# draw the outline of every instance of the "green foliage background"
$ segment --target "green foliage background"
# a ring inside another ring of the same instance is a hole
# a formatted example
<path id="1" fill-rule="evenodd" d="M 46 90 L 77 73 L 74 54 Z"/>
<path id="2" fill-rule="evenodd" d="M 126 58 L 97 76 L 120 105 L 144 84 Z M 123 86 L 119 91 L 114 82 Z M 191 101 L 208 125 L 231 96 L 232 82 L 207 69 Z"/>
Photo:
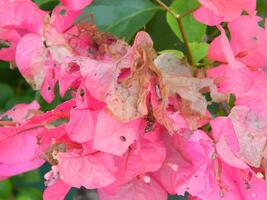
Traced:
<path id="1" fill-rule="evenodd" d="M 89 13 L 93 13 L 95 22 L 102 31 L 110 32 L 121 38 L 131 42 L 133 37 L 138 30 L 145 30 L 150 34 L 154 42 L 154 46 L 157 51 L 168 50 L 179 50 L 178 54 L 186 53 L 180 32 L 176 23 L 172 16 L 166 15 L 166 12 L 159 7 L 151 0 L 96 0 L 93 4 L 85 10 L 81 17 Z M 3 112 L 10 108 L 17 103 L 29 103 L 35 99 L 41 104 L 43 110 L 47 110 L 51 109 L 64 100 L 57 95 L 53 103 L 48 105 L 40 96 L 39 92 L 32 90 L 20 75 L 17 69 L 10 69 L 10 64 L 5 62 L 0 62 L 0 112 Z M 37 170 L 13 177 L 7 180 L 0 182 L 0 200 L 14 199 L 17 200 L 37 200 L 42 199 L 42 192 L 44 188 L 43 181 L 43 176 L 49 169 L 49 165 L 45 165 Z M 208 44 L 203 41 L 204 36 L 210 40 L 220 33 L 213 28 L 207 27 L 198 23 L 190 15 L 182 19 L 185 31 L 190 43 L 190 48 L 192 52 L 194 64 L 205 59 Z M 175 12 L 180 14 L 185 12 L 189 9 L 195 8 L 198 4 L 197 0 L 164 0 L 165 4 L 170 5 Z M 50 10 L 59 3 L 58 0 L 33 0 L 44 10 Z M 257 6 L 258 14 L 263 17 L 267 17 L 267 0 L 257 0 Z M 169 196 L 170 200 L 178 200 L 186 199 L 186 197 Z M 71 199 L 76 190 L 72 190 L 66 199 Z M 214 104 L 211 110 L 217 106 Z"/>

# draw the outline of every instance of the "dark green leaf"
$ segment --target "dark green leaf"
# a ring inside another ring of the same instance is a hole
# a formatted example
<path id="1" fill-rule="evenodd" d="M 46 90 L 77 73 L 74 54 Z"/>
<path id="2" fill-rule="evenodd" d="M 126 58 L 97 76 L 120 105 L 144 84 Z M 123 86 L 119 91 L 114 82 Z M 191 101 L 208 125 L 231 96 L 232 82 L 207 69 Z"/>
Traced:
<path id="1" fill-rule="evenodd" d="M 6 110 L 7 110 L 13 107 L 14 105 L 22 103 L 31 103 L 33 101 L 33 97 L 29 96 L 25 96 L 27 95 L 23 96 L 19 96 L 12 98 L 10 98 L 7 102 L 5 106 Z"/>
<path id="2" fill-rule="evenodd" d="M 257 10 L 258 12 L 256 13 L 262 17 L 267 17 L 267 11 L 266 13 L 267 7 L 267 0 L 258 0 L 257 3 Z"/>
<path id="3" fill-rule="evenodd" d="M 113 1 L 107 0 L 97 0 L 92 4 L 85 9 L 83 15 L 81 15 L 81 18 L 89 14 L 94 14 L 95 23 L 102 31 L 106 32 L 110 32 L 119 37 L 124 38 L 129 41 L 137 31 L 143 27 L 153 16 L 158 9 L 159 11 L 159 7 L 157 6 L 149 0 L 111 0 Z"/>
<path id="4" fill-rule="evenodd" d="M 190 14 L 182 18 L 182 23 L 185 33 L 186 36 L 189 42 L 193 42 L 197 41 L 200 42 L 202 41 L 206 31 L 206 25 L 204 25 L 200 23 L 195 20 L 192 14 Z M 197 0 L 176 0 L 171 4 L 170 8 L 177 14 L 183 14 L 190 10 L 197 8 L 199 5 Z M 182 36 L 180 31 L 176 20 L 175 17 L 168 13 L 167 14 L 167 21 L 171 28 L 181 41 L 183 41 Z"/>
<path id="5" fill-rule="evenodd" d="M 165 11 L 161 10 L 156 13 L 156 14 L 150 21 L 146 26 L 146 30 L 150 35 L 153 40 L 154 44 L 154 48 L 158 51 L 161 51 L 167 49 L 182 49 L 183 45 L 176 36 L 167 23 L 166 19 L 166 15 Z"/>
<path id="6" fill-rule="evenodd" d="M 10 88 L 10 86 L 6 84 L 0 83 L 0 103 L 1 107 L 11 98 L 14 96 L 14 92 L 12 88 L 11 86 Z"/>
<path id="7" fill-rule="evenodd" d="M 42 10 L 52 10 L 55 6 L 59 4 L 59 0 L 34 0 Z"/>
<path id="8" fill-rule="evenodd" d="M 188 200 L 187 195 L 183 196 L 171 195 L 170 195 L 168 199 L 169 200 L 187 200 L 187 198 Z"/>

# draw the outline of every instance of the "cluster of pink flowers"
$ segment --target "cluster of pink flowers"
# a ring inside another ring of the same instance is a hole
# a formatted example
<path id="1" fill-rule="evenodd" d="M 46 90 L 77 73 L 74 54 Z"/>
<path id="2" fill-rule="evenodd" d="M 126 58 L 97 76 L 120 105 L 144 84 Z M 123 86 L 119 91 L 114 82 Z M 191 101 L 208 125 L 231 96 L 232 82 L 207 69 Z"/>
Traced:
<path id="1" fill-rule="evenodd" d="M 267 184 L 265 180 L 267 171 L 267 88 L 267 57 L 265 53 L 267 38 L 267 31 L 258 25 L 262 19 L 255 15 L 256 0 L 248 0 L 198 0 L 203 6 L 193 14 L 200 22 L 217 26 L 221 34 L 211 42 L 208 53 L 209 60 L 215 61 L 219 65 L 207 69 L 206 73 L 197 71 L 173 54 L 166 53 L 158 56 L 153 47 L 153 42 L 146 32 L 138 32 L 132 46 L 107 33 L 101 33 L 93 23 L 82 20 L 75 23 L 83 8 L 90 4 L 91 0 L 65 0 L 50 13 L 42 11 L 30 0 L 0 0 L 0 43 L 8 47 L 0 49 L 0 59 L 15 63 L 22 75 L 33 88 L 39 91 L 47 103 L 52 102 L 55 96 L 55 85 L 58 83 L 61 97 L 69 90 L 72 98 L 48 112 L 42 112 L 37 102 L 17 105 L 7 112 L 0 115 L 0 180 L 40 167 L 45 162 L 51 163 L 51 171 L 44 176 L 47 188 L 44 192 L 44 200 L 62 200 L 71 187 L 93 189 L 97 189 L 100 200 L 166 200 L 169 194 L 183 195 L 188 191 L 190 199 L 216 200 L 223 198 L 229 200 L 264 200 L 267 194 Z M 235 104 L 228 116 L 220 117 L 212 116 L 207 109 L 209 103 L 202 94 L 209 92 L 213 102 L 226 102 L 231 94 L 235 95 Z M 220 26 L 220 22 L 226 22 L 231 40 L 227 38 L 224 28 Z M 210 123 L 211 130 L 202 127 Z"/>

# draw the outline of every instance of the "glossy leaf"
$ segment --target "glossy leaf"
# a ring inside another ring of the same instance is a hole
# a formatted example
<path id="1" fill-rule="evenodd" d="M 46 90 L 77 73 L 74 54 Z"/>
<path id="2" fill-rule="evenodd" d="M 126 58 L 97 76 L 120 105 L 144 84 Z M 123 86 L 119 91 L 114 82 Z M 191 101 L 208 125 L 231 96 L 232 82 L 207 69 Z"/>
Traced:
<path id="1" fill-rule="evenodd" d="M 6 180 L 4 181 L 0 181 L 0 198 L 7 199 L 9 198 L 12 193 L 12 184 L 10 180 Z"/>
<path id="2" fill-rule="evenodd" d="M 202 41 L 206 31 L 206 25 L 201 24 L 194 19 L 192 15 L 193 14 L 189 14 L 182 18 L 182 23 L 184 30 L 186 36 L 189 42 L 199 41 L 200 42 Z M 176 0 L 171 4 L 170 8 L 177 14 L 183 14 L 189 11 L 190 10 L 197 8 L 199 5 L 197 1 L 198 0 L 189 0 L 191 1 L 185 0 Z M 181 41 L 183 41 L 182 36 L 180 31 L 176 20 L 171 14 L 167 13 L 167 21 L 173 31 Z"/>
<path id="3" fill-rule="evenodd" d="M 164 51 L 160 51 L 159 54 L 161 54 L 170 53 L 175 55 L 180 59 L 182 59 L 184 56 L 183 52 L 176 50 L 162 50 Z"/>
<path id="4" fill-rule="evenodd" d="M 36 2 L 41 9 L 46 10 L 52 10 L 55 6 L 59 4 L 59 1 L 57 0 L 34 0 L 34 2 Z"/>
<path id="5" fill-rule="evenodd" d="M 193 42 L 189 43 L 189 46 L 191 50 L 193 59 L 193 63 L 197 63 L 198 62 L 202 59 L 207 55 L 208 48 L 208 44 L 206 43 L 201 42 L 201 43 L 196 42 Z"/>
<path id="6" fill-rule="evenodd" d="M 82 17 L 89 14 L 93 14 L 94 16 L 95 24 L 100 27 L 101 31 L 110 32 L 114 34 L 119 37 L 125 38 L 126 40 L 130 40 L 136 32 L 144 26 L 153 16 L 158 9 L 160 8 L 148 0 L 122 0 L 124 1 L 118 0 L 97 0 L 87 8 L 84 11 Z"/>

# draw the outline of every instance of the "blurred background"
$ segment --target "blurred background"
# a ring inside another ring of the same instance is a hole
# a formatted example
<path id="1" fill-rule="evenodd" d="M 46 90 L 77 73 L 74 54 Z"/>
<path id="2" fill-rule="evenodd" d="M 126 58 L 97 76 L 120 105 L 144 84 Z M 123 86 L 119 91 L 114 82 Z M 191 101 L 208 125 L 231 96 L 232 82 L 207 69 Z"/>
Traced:
<path id="1" fill-rule="evenodd" d="M 113 33 L 113 34 L 130 42 L 137 31 L 141 29 L 147 31 L 151 36 L 154 42 L 154 46 L 157 51 L 169 49 L 177 49 L 184 51 L 183 45 L 169 27 L 166 21 L 166 13 L 158 8 L 149 0 L 96 0 L 93 4 L 83 12 L 85 13 L 93 13 L 95 17 L 95 23 L 99 26 L 101 30 Z M 58 94 L 52 104 L 47 104 L 40 96 L 39 92 L 33 91 L 20 75 L 17 69 L 10 69 L 10 64 L 5 62 L 0 62 L 0 113 L 9 109 L 17 103 L 29 103 L 35 99 L 39 102 L 44 111 L 52 109 L 61 102 L 69 97 L 60 98 Z M 0 200 L 41 200 L 44 188 L 43 179 L 44 174 L 50 170 L 50 166 L 45 163 L 40 169 L 16 176 L 4 181 L 0 182 Z M 66 198 L 68 200 L 74 199 L 77 200 L 96 200 L 97 196 L 95 191 L 88 191 L 83 188 L 79 189 L 72 189 Z M 58 0 L 35 0 L 42 10 L 51 10 L 59 3 Z M 258 14 L 263 17 L 267 17 L 267 0 L 257 0 L 257 6 Z M 216 37 L 219 33 L 215 28 L 208 28 L 206 37 L 206 41 L 210 41 L 212 38 Z M 168 200 L 184 200 L 188 198 L 184 197 L 170 196 Z M 163 0 L 168 6 L 174 1 L 170 0 Z M 186 0 L 188 3 L 198 1 L 196 0 Z"/>

